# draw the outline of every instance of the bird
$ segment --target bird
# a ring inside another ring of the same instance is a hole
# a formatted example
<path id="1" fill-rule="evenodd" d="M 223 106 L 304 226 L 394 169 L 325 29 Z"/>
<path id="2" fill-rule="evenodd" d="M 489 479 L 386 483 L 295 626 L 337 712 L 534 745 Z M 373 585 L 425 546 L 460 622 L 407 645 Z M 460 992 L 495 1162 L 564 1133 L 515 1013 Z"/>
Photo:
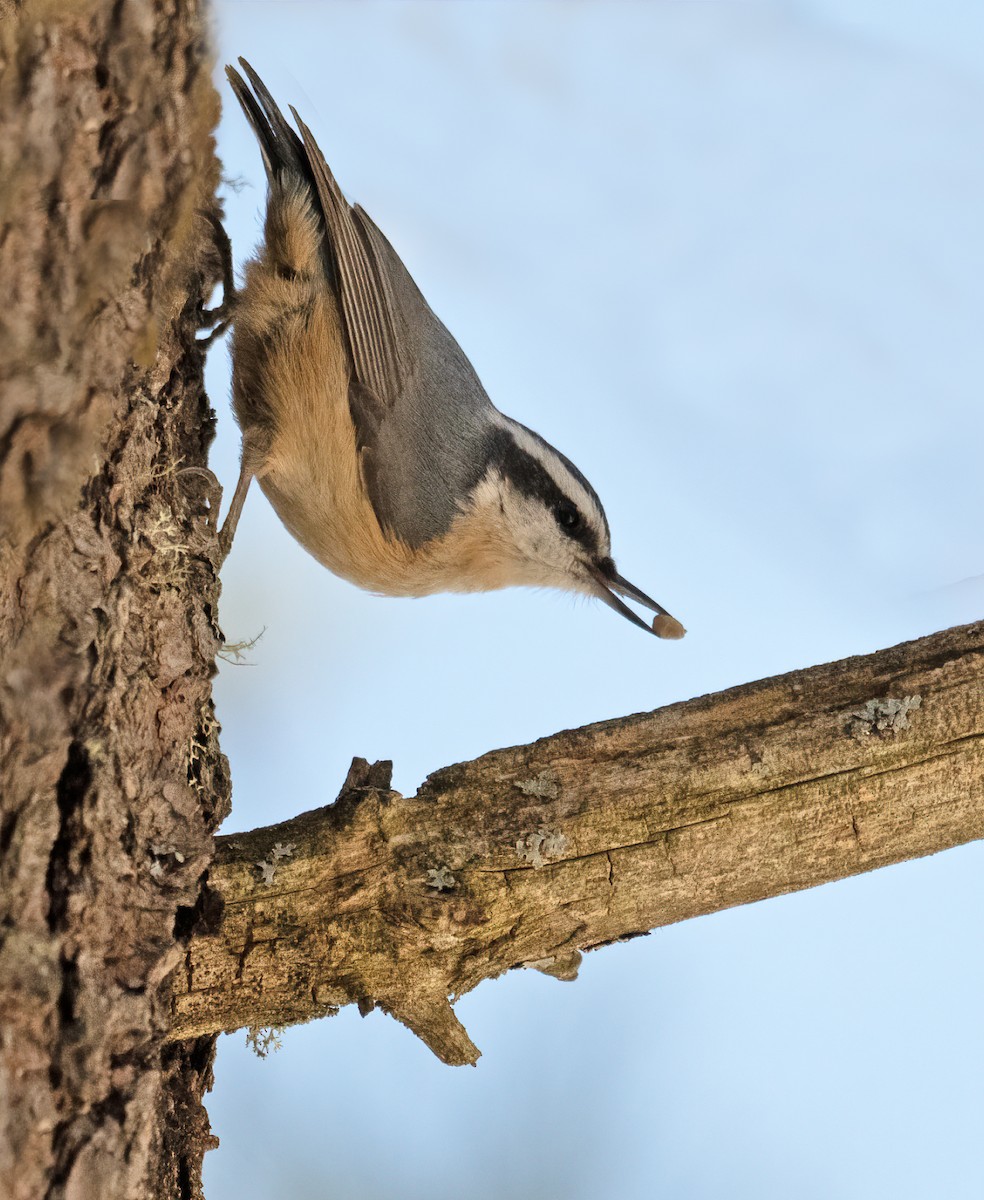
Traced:
<path id="1" fill-rule="evenodd" d="M 268 181 L 264 236 L 234 297 L 231 344 L 233 410 L 242 435 L 241 472 L 220 537 L 220 555 L 226 557 L 253 477 L 287 529 L 314 558 L 337 575 L 372 593 L 397 596 L 484 591 L 513 586 L 546 587 L 597 597 L 636 625 L 661 637 L 681 638 L 686 630 L 665 609 L 619 574 L 612 556 L 609 524 L 598 494 L 578 468 L 539 434 L 496 409 L 462 349 L 425 300 L 394 248 L 361 206 L 347 202 L 312 134 L 293 106 L 291 126 L 255 70 L 241 57 L 242 73 L 228 65 L 228 81 L 258 142 Z M 657 614 L 651 624 L 638 617 L 622 596 Z"/>

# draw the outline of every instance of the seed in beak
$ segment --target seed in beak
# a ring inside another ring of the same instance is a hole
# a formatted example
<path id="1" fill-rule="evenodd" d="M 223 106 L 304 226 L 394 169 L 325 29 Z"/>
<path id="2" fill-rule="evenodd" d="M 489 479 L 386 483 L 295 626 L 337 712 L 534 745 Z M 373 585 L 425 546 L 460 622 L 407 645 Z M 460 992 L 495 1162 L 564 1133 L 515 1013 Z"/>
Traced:
<path id="1" fill-rule="evenodd" d="M 675 640 L 682 638 L 687 633 L 682 624 L 669 614 L 663 613 L 655 617 L 652 623 L 652 630 L 655 635 L 661 638 Z"/>

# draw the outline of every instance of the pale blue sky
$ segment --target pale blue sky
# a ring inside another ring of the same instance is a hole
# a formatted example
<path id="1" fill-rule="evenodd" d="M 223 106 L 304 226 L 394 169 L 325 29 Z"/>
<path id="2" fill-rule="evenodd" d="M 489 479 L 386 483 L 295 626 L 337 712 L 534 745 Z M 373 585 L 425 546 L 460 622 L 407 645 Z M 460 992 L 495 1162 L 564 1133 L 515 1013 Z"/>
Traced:
<path id="1" fill-rule="evenodd" d="M 243 667 L 223 669 L 216 693 L 236 790 L 228 831 L 274 822 L 333 798 L 353 754 L 395 759 L 395 786 L 411 793 L 429 770 L 491 749 L 903 640 L 979 617 L 984 603 L 981 452 L 984 303 L 984 9 L 974 0 L 929 4 L 826 0 L 665 3 L 299 3 L 226 0 L 216 5 L 220 63 L 247 56 L 282 103 L 293 102 L 313 129 L 347 194 L 370 211 L 474 363 L 496 405 L 552 440 L 584 470 L 606 502 L 619 568 L 689 626 L 682 644 L 658 643 L 599 605 L 531 591 L 413 601 L 372 598 L 327 574 L 290 539 L 259 492 L 251 493 L 223 579 L 222 626 L 231 641 L 267 630 Z M 260 1063 L 235 1035 L 222 1041 L 209 1109 L 223 1146 L 206 1160 L 209 1200 L 644 1198 L 977 1198 L 984 1196 L 981 920 L 984 858 L 980 844 L 836 885 L 695 921 L 590 956 L 573 986 L 521 972 L 479 987 L 457 1009 L 484 1054 L 476 1070 L 445 1068 L 389 1018 L 353 1014 L 286 1032 L 282 1051 Z M 237 263 L 257 241 L 264 194 L 261 164 L 245 122 L 222 82 L 225 110 L 218 141 L 227 174 L 245 184 L 226 198 Z M 209 361 L 209 387 L 221 427 L 213 465 L 231 489 L 239 442 L 229 408 L 225 348 Z"/>

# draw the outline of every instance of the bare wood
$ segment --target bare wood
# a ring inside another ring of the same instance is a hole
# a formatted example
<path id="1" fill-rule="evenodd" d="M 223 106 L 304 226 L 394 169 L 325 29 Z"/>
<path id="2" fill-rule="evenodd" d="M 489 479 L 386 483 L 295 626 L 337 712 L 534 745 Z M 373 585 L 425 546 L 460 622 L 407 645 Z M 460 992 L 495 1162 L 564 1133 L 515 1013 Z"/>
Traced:
<path id="1" fill-rule="evenodd" d="M 247 1025 L 282 1025 L 324 1015 L 347 1003 L 383 1007 L 409 1026 L 447 1063 L 474 1062 L 478 1054 L 447 1001 L 516 965 L 532 966 L 562 978 L 575 977 L 580 952 L 686 918 L 812 886 L 984 837 L 984 622 L 951 630 L 874 654 L 792 673 L 643 714 L 571 731 L 436 772 L 411 799 L 389 790 L 388 764 L 355 763 L 337 804 L 249 834 L 222 838 L 209 885 L 225 905 L 214 933 L 194 939 L 174 983 L 173 1037 L 189 1037 Z"/>

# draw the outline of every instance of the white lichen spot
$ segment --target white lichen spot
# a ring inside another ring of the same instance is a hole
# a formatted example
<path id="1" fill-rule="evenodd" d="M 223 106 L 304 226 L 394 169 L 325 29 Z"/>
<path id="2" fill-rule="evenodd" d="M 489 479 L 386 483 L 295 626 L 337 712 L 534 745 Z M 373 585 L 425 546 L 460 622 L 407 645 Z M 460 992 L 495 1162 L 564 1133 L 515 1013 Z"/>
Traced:
<path id="1" fill-rule="evenodd" d="M 224 642 L 221 649 L 217 652 L 217 656 L 227 663 L 234 665 L 252 665 L 246 657 L 246 653 L 253 649 L 266 632 L 265 625 L 259 634 L 250 639 L 246 639 L 235 642 Z"/>
<path id="2" fill-rule="evenodd" d="M 523 963 L 523 967 L 534 970 L 563 982 L 573 981 L 577 978 L 582 959 L 581 953 L 576 948 L 554 956 L 550 956 L 537 960 L 530 960 Z"/>
<path id="3" fill-rule="evenodd" d="M 87 739 L 85 743 L 85 748 L 92 762 L 100 764 L 107 760 L 107 747 L 105 742 L 99 739 Z"/>
<path id="4" fill-rule="evenodd" d="M 282 1045 L 281 1035 L 284 1027 L 262 1027 L 250 1026 L 246 1032 L 246 1045 L 261 1059 L 267 1057 L 271 1052 L 279 1050 Z"/>
<path id="5" fill-rule="evenodd" d="M 513 785 L 525 795 L 537 798 L 550 800 L 557 799 L 560 795 L 560 784 L 558 775 L 552 768 L 546 768 L 528 780 L 514 780 Z"/>
<path id="6" fill-rule="evenodd" d="M 183 864 L 185 860 L 185 855 L 171 844 L 152 843 L 148 848 L 153 859 L 150 869 L 152 877 L 159 880 L 164 874 L 164 865 L 162 859 L 173 858 L 177 864 Z"/>
<path id="7" fill-rule="evenodd" d="M 568 845 L 568 839 L 562 832 L 541 828 L 538 832 L 527 834 L 516 841 L 516 850 L 520 859 L 537 869 L 563 854 Z"/>
<path id="8" fill-rule="evenodd" d="M 428 869 L 428 877 L 425 882 L 426 886 L 442 892 L 452 891 L 456 884 L 456 880 L 450 869 L 445 866 Z"/>
<path id="9" fill-rule="evenodd" d="M 163 503 L 147 520 L 141 532 L 155 551 L 152 569 L 147 573 L 150 582 L 156 585 L 174 587 L 185 581 L 188 576 L 189 546 L 185 539 L 182 524 L 169 505 Z"/>
<path id="10" fill-rule="evenodd" d="M 910 714 L 921 707 L 922 697 L 917 694 L 899 699 L 886 697 L 867 701 L 863 709 L 852 712 L 848 724 L 848 732 L 858 740 L 863 740 L 873 735 L 881 737 L 894 736 L 903 730 L 910 728 Z"/>
<path id="11" fill-rule="evenodd" d="M 274 881 L 277 868 L 281 859 L 290 858 L 295 852 L 298 846 L 294 843 L 278 843 L 274 844 L 267 858 L 258 861 L 253 865 L 260 871 L 263 884 L 267 886 L 271 885 Z"/>

